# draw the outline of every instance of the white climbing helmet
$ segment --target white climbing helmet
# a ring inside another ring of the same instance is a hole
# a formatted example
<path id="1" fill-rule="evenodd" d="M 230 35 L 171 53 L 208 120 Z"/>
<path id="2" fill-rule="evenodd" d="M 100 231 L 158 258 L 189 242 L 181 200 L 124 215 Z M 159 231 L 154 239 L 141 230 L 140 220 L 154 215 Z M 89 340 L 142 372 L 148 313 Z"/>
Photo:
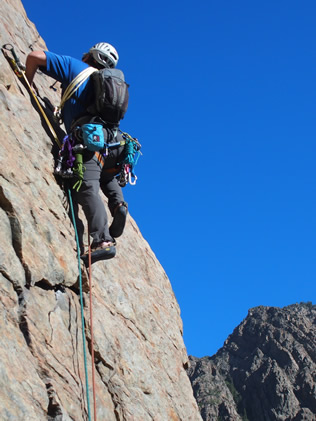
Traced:
<path id="1" fill-rule="evenodd" d="M 118 54 L 116 50 L 113 46 L 108 43 L 105 43 L 101 42 L 103 43 L 98 43 L 91 48 L 90 48 L 89 52 L 96 61 L 100 64 L 106 67 L 115 68 L 117 64 L 119 58 Z"/>

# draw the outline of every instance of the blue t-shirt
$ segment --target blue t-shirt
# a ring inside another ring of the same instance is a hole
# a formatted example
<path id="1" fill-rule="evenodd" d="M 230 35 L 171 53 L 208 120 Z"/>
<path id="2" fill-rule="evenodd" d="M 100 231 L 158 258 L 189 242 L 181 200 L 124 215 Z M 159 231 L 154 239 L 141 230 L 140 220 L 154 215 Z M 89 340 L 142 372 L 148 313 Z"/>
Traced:
<path id="1" fill-rule="evenodd" d="M 71 56 L 58 55 L 51 52 L 45 51 L 47 62 L 46 68 L 40 68 L 44 73 L 62 83 L 62 91 L 63 93 L 72 80 L 83 70 L 89 66 L 85 63 L 77 59 L 70 57 Z M 91 85 L 90 78 L 88 78 L 65 104 L 62 113 L 65 126 L 68 133 L 70 131 L 71 123 L 85 113 L 87 107 L 91 104 L 93 97 L 93 90 Z"/>

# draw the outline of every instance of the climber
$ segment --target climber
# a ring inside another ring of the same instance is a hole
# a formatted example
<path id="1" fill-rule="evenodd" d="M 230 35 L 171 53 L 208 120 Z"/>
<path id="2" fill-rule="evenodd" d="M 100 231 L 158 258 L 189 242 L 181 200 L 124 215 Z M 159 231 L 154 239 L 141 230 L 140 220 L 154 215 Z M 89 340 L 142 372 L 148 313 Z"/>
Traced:
<path id="1" fill-rule="evenodd" d="M 121 159 L 124 147 L 118 146 L 102 154 L 85 149 L 82 156 L 85 169 L 81 186 L 78 191 L 73 190 L 73 195 L 75 202 L 81 205 L 87 220 L 90 234 L 92 238 L 91 251 L 92 262 L 98 260 L 114 257 L 115 253 L 115 238 L 121 236 L 125 226 L 127 214 L 127 205 L 124 200 L 122 190 L 112 170 Z M 115 48 L 107 43 L 99 43 L 90 48 L 88 53 L 84 54 L 81 61 L 69 56 L 60 55 L 47 51 L 34 51 L 29 54 L 26 61 L 26 77 L 31 85 L 37 69 L 61 83 L 63 93 L 74 78 L 89 66 L 98 69 L 114 69 L 118 61 L 118 54 Z M 90 122 L 94 116 L 87 111 L 94 99 L 94 92 L 90 76 L 76 91 L 69 100 L 65 102 L 62 112 L 62 117 L 67 133 L 72 133 L 86 123 Z M 106 123 L 101 119 L 107 144 L 121 145 L 122 136 L 118 130 L 119 122 Z M 113 219 L 112 224 L 108 227 L 108 220 L 105 208 L 99 193 L 100 188 L 108 199 L 108 206 Z M 86 259 L 87 255 L 84 250 L 83 241 L 83 229 L 81 226 L 80 239 L 80 250 L 82 259 Z"/>

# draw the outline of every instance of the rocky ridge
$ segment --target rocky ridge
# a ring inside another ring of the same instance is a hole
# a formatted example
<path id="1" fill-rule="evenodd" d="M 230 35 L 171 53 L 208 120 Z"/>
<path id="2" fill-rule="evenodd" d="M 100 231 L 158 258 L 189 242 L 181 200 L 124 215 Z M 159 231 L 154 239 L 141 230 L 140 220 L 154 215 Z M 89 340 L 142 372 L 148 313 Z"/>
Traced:
<path id="1" fill-rule="evenodd" d="M 316 417 L 316 306 L 311 303 L 301 303 L 282 308 L 270 307 L 257 307 L 250 310 L 247 317 L 234 331 L 225 342 L 224 346 L 212 357 L 196 358 L 190 356 L 190 367 L 188 372 L 202 416 L 205 421 L 315 421 Z"/>
<path id="2" fill-rule="evenodd" d="M 73 227 L 68 214 L 67 197 L 53 176 L 54 158 L 54 146 L 46 127 L 21 80 L 16 77 L 3 54 L 0 54 L 0 236 L 0 330 L 0 420 L 77 420 L 87 420 L 79 296 L 77 288 L 78 270 Z M 133 218 L 129 216 L 125 233 L 117 248 L 117 257 L 110 261 L 96 263 L 93 267 L 93 287 L 92 291 L 96 382 L 97 419 L 111 421 L 125 420 L 132 421 L 201 420 L 200 416 L 185 369 L 188 359 L 182 336 L 182 324 L 179 308 L 167 276 L 147 243 L 142 236 Z M 23 62 L 31 49 L 46 49 L 45 44 L 33 24 L 29 21 L 20 0 L 4 0 L 0 6 L 0 30 L 1 44 L 12 43 Z M 60 95 L 48 88 L 53 81 L 41 73 L 35 77 L 41 103 L 49 114 L 48 103 L 58 104 Z M 84 292 L 84 311 L 87 342 L 91 341 L 90 330 L 89 293 Z M 88 347 L 88 368 L 92 363 Z"/>

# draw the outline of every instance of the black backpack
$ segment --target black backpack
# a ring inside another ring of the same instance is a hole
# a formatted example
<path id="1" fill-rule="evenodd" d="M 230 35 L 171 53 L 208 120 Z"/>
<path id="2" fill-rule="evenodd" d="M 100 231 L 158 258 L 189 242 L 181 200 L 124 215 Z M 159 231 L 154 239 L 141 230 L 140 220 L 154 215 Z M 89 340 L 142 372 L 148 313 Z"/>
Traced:
<path id="1" fill-rule="evenodd" d="M 93 73 L 90 77 L 94 87 L 94 100 L 87 110 L 90 114 L 101 117 L 106 122 L 112 124 L 118 124 L 120 120 L 124 118 L 128 106 L 129 94 L 128 89 L 129 85 L 125 81 L 124 75 L 122 71 L 118 69 L 113 69 L 105 68 Z"/>

